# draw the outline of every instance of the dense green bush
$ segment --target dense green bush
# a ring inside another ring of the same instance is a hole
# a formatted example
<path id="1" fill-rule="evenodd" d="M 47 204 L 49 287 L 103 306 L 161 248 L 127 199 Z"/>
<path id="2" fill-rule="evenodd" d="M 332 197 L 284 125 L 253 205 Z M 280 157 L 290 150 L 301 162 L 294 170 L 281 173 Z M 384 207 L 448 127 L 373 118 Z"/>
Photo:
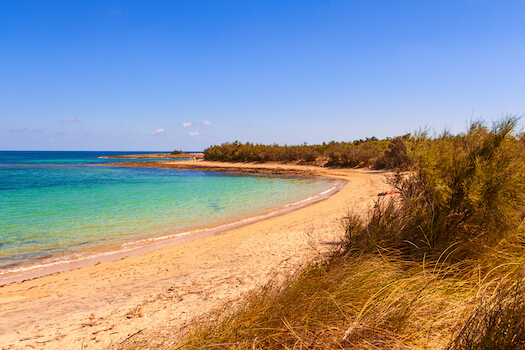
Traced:
<path id="1" fill-rule="evenodd" d="M 374 137 L 352 142 L 332 142 L 319 145 L 298 145 L 293 146 L 267 145 L 235 142 L 212 146 L 204 150 L 204 156 L 206 160 L 230 162 L 267 162 L 271 161 L 315 163 L 335 167 L 370 167 L 380 169 L 384 168 L 405 170 L 409 163 L 405 143 L 409 135 L 392 139 L 379 140 Z"/>
<path id="2" fill-rule="evenodd" d="M 373 167 L 380 169 L 390 169 L 407 170 L 411 163 L 410 159 L 407 153 L 406 143 L 410 138 L 410 134 L 400 137 L 396 137 L 391 140 L 387 147 L 376 161 Z"/>
<path id="3" fill-rule="evenodd" d="M 233 162 L 256 162 L 279 161 L 297 161 L 312 162 L 316 160 L 320 155 L 314 146 L 309 146 L 305 145 L 299 146 L 290 146 L 268 145 L 246 143 L 244 144 L 237 141 L 231 143 L 224 143 L 220 145 L 215 145 L 204 150 L 204 154 L 205 160 Z"/>

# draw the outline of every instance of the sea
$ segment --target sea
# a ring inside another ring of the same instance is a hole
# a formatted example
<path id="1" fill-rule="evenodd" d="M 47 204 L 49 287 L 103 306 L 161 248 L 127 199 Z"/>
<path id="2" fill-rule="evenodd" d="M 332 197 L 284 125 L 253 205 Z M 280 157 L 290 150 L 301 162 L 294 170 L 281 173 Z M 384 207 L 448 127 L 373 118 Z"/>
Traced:
<path id="1" fill-rule="evenodd" d="M 106 159 L 104 156 L 146 153 L 152 152 L 96 152 L 0 151 L 0 283 L 2 278 L 52 266 L 65 265 L 72 262 L 134 249 L 162 241 L 247 222 L 273 215 L 298 205 L 302 205 L 335 191 L 336 185 L 331 179 L 266 175 L 250 175 L 222 172 L 110 166 L 94 166 L 131 160 L 127 159 Z"/>

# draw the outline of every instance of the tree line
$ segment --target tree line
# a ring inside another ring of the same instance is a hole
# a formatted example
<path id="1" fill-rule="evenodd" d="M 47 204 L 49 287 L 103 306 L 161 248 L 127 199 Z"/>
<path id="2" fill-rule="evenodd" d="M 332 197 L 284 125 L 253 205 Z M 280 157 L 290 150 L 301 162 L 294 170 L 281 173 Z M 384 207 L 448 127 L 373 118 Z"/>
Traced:
<path id="1" fill-rule="evenodd" d="M 369 167 L 377 169 L 405 169 L 410 165 L 405 142 L 410 138 L 410 134 L 381 140 L 374 137 L 350 142 L 331 142 L 318 145 L 273 145 L 256 144 L 248 142 L 242 143 L 237 141 L 212 146 L 204 150 L 204 159 L 212 161 L 233 162 L 298 162 L 306 164 L 313 164 L 337 167 Z"/>

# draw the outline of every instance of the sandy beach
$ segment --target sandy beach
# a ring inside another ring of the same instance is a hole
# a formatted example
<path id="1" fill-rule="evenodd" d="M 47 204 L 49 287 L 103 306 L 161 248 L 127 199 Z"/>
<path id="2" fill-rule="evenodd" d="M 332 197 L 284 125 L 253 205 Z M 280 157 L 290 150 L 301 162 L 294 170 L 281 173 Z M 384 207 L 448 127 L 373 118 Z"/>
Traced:
<path id="1" fill-rule="evenodd" d="M 385 172 L 365 170 L 331 169 L 308 166 L 273 164 L 230 164 L 199 161 L 141 162 L 139 166 L 297 175 L 304 176 L 328 176 L 346 180 L 346 185 L 338 192 L 322 201 L 300 209 L 204 238 L 166 247 L 144 254 L 15 283 L 0 287 L 0 348 L 5 349 L 114 349 L 124 341 L 131 342 L 146 338 L 161 348 L 166 347 L 184 331 L 194 317 L 205 317 L 209 312 L 222 305 L 235 306 L 243 294 L 264 283 L 272 276 L 294 272 L 304 261 L 335 247 L 342 233 L 341 218 L 349 212 L 365 213 L 380 192 L 391 190 L 385 182 Z M 117 166 L 137 166 L 137 163 L 124 163 Z"/>

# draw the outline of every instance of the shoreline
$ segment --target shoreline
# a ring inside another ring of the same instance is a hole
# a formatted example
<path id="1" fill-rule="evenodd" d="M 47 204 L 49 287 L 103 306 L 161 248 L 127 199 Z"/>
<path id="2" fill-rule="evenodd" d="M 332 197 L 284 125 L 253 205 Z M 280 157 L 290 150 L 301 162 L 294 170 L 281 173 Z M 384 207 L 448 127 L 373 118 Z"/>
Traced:
<path id="1" fill-rule="evenodd" d="M 346 183 L 342 180 L 336 180 L 332 186 L 328 189 L 296 202 L 273 207 L 259 212 L 220 223 L 194 227 L 188 230 L 154 237 L 142 238 L 128 242 L 92 248 L 87 251 L 73 252 L 57 257 L 47 257 L 17 265 L 0 270 L 0 287 L 14 283 L 24 281 L 94 265 L 100 263 L 110 262 L 137 255 L 148 253 L 158 249 L 211 236 L 257 222 L 279 216 L 306 206 L 312 205 L 327 198 L 341 190 Z M 75 258 L 71 256 L 82 255 Z"/>
<path id="2" fill-rule="evenodd" d="M 128 337 L 147 337 L 161 345 L 169 334 L 174 340 L 189 325 L 194 317 L 200 317 L 226 303 L 231 306 L 238 302 L 243 294 L 263 284 L 273 276 L 292 273 L 306 260 L 338 244 L 341 233 L 341 219 L 349 210 L 364 214 L 380 192 L 390 189 L 383 179 L 387 173 L 379 171 L 339 169 L 323 169 L 306 166 L 259 164 L 236 164 L 236 168 L 253 168 L 259 173 L 263 167 L 275 172 L 299 172 L 303 175 L 326 176 L 347 181 L 342 189 L 323 200 L 282 214 L 233 228 L 227 228 L 221 233 L 195 240 L 156 249 L 151 252 L 11 284 L 0 287 L 0 347 L 19 349 L 29 347 L 50 349 L 81 348 L 109 349 Z M 205 162 L 195 162 L 200 166 Z"/>

